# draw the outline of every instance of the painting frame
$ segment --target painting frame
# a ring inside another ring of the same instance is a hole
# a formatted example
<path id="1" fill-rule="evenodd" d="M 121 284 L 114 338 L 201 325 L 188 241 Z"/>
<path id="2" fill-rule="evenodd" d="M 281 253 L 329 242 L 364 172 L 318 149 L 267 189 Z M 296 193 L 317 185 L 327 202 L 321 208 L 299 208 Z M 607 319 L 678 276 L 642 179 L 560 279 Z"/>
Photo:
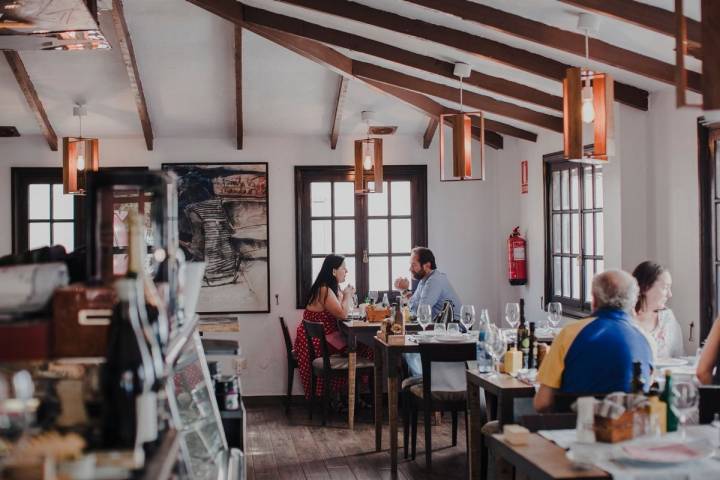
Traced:
<path id="1" fill-rule="evenodd" d="M 213 179 L 221 177 L 240 176 L 241 174 L 262 173 L 264 177 L 264 196 L 252 195 L 253 199 L 259 203 L 264 203 L 264 237 L 266 256 L 251 260 L 265 262 L 262 286 L 265 290 L 265 297 L 261 302 L 250 308 L 243 308 L 242 304 L 234 305 L 222 304 L 216 309 L 208 309 L 203 307 L 203 298 L 209 294 L 207 289 L 236 283 L 239 273 L 236 273 L 234 281 L 212 285 L 206 284 L 208 277 L 206 272 L 198 303 L 198 315 L 256 314 L 263 313 L 270 313 L 270 243 L 269 166 L 268 162 L 203 162 L 193 163 L 189 162 L 167 163 L 162 163 L 161 167 L 163 171 L 173 172 L 178 178 L 178 235 L 182 244 L 184 237 L 189 233 L 182 227 L 189 221 L 186 217 L 185 207 L 192 205 L 181 198 L 185 192 L 182 179 L 189 176 L 206 176 L 205 181 L 214 183 Z M 224 199 L 223 195 L 217 194 L 213 185 L 213 199 Z M 230 185 L 229 191 L 237 193 Z M 224 175 L 220 174 L 223 170 L 228 172 Z M 254 285 L 260 285 L 259 281 Z"/>

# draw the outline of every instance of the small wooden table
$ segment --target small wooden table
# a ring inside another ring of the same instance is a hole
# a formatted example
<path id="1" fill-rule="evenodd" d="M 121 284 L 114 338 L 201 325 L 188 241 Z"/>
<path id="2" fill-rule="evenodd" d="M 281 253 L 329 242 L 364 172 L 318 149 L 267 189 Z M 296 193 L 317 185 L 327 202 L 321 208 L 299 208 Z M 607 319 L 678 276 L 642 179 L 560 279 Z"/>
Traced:
<path id="1" fill-rule="evenodd" d="M 500 429 L 504 424 L 513 422 L 514 414 L 514 399 L 533 397 L 535 393 L 534 387 L 518 380 L 507 374 L 482 374 L 475 370 L 466 370 L 470 438 L 468 446 L 469 458 L 468 466 L 470 479 L 486 478 L 487 466 L 487 451 L 483 446 L 482 428 L 485 422 L 497 419 Z M 481 396 L 480 389 L 485 393 Z"/>
<path id="2" fill-rule="evenodd" d="M 528 478 L 542 480 L 569 480 L 573 479 L 594 480 L 607 480 L 612 477 L 603 470 L 595 468 L 582 470 L 575 468 L 571 462 L 567 459 L 565 450 L 549 440 L 534 433 L 529 435 L 528 444 L 519 446 L 511 445 L 505 441 L 504 436 L 500 434 L 488 436 L 488 442 L 489 448 L 493 449 L 497 456 L 513 466 L 515 470 L 524 473 Z"/>

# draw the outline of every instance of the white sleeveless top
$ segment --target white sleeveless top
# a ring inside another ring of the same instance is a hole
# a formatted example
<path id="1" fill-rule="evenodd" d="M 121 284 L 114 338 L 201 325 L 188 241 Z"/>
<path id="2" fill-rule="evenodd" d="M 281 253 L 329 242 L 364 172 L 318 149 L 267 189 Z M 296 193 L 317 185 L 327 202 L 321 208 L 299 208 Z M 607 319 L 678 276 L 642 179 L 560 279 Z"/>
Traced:
<path id="1" fill-rule="evenodd" d="M 685 355 L 682 330 L 671 309 L 667 308 L 658 312 L 658 322 L 656 326 L 652 331 L 648 332 L 649 336 L 655 343 L 656 358 L 664 358 L 679 357 Z"/>

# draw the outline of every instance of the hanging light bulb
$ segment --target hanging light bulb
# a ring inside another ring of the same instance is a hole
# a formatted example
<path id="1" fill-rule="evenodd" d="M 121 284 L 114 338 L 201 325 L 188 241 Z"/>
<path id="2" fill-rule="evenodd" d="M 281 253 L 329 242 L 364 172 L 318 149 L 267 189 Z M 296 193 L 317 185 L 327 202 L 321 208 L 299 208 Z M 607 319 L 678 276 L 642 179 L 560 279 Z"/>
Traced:
<path id="1" fill-rule="evenodd" d="M 84 157 L 85 149 L 85 142 L 81 140 L 78 144 L 78 153 L 76 159 L 76 167 L 78 171 L 85 171 L 85 155 Z"/>
<path id="2" fill-rule="evenodd" d="M 370 143 L 366 142 L 364 145 L 364 147 L 363 168 L 366 170 L 371 170 L 373 166 L 373 159 L 372 155 L 371 148 L 372 145 Z"/>
<path id="3" fill-rule="evenodd" d="M 590 81 L 586 79 L 585 81 L 585 85 L 582 89 L 582 104 L 581 111 L 582 121 L 589 124 L 593 122 L 595 118 L 595 111 L 593 103 L 593 95 L 592 88 L 590 85 Z"/>

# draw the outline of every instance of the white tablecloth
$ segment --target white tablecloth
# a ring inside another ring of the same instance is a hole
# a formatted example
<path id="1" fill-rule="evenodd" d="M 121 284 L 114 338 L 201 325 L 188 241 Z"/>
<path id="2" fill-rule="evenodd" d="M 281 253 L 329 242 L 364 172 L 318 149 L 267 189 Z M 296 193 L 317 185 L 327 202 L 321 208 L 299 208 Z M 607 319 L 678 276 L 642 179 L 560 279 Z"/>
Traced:
<path id="1" fill-rule="evenodd" d="M 574 430 L 538 431 L 542 436 L 554 442 L 563 448 L 591 450 L 592 463 L 599 468 L 604 470 L 612 475 L 613 480 L 707 480 L 720 478 L 720 460 L 711 457 L 696 461 L 670 465 L 654 465 L 631 463 L 623 460 L 622 446 L 640 442 L 647 439 L 636 439 L 615 444 L 600 443 L 588 444 L 577 444 Z M 702 438 L 715 448 L 719 446 L 720 432 L 716 429 L 707 425 L 700 426 L 688 426 L 688 439 Z M 677 431 L 661 437 L 671 440 L 680 440 L 680 435 Z"/>

